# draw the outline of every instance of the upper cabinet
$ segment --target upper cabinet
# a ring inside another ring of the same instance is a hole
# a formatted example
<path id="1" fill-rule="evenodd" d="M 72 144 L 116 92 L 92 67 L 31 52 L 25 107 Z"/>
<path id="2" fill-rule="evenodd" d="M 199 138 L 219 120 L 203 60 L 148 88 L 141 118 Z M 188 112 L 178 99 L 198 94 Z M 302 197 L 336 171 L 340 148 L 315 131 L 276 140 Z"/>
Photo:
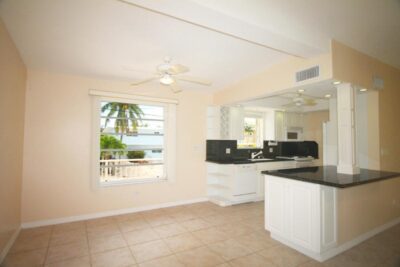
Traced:
<path id="1" fill-rule="evenodd" d="M 287 141 L 286 135 L 287 131 L 291 128 L 303 128 L 304 124 L 303 119 L 303 114 L 301 113 L 280 111 L 281 110 L 272 110 L 265 113 L 265 140 Z"/>
<path id="2" fill-rule="evenodd" d="M 244 112 L 243 108 L 239 107 L 213 106 L 209 106 L 207 109 L 207 139 L 219 139 L 240 140 L 244 138 Z"/>

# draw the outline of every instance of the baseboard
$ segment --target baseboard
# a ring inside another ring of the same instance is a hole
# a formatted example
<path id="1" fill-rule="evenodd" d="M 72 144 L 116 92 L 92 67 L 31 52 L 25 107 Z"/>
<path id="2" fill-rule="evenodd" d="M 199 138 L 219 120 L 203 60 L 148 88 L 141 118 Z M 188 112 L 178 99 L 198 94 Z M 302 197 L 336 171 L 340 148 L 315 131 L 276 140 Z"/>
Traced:
<path id="1" fill-rule="evenodd" d="M 120 215 L 137 212 L 152 210 L 162 208 L 172 207 L 177 206 L 196 203 L 208 201 L 208 198 L 204 197 L 205 198 L 200 198 L 180 201 L 163 203 L 161 204 L 152 205 L 140 207 L 108 211 L 96 213 L 82 215 L 67 217 L 46 220 L 27 222 L 22 223 L 22 229 L 59 224 L 78 221 L 101 218 L 104 217 Z"/>
<path id="2" fill-rule="evenodd" d="M 2 251 L 1 250 L 0 257 L 0 266 L 1 264 L 10 250 L 17 238 L 21 230 L 21 227 L 18 227 L 14 232 L 9 240 Z"/>
<path id="3" fill-rule="evenodd" d="M 385 224 L 375 228 L 374 229 L 359 236 L 354 239 L 336 247 L 330 249 L 320 254 L 314 252 L 297 245 L 293 243 L 285 238 L 275 234 L 271 233 L 271 237 L 276 240 L 302 253 L 303 254 L 308 256 L 320 262 L 323 262 L 351 248 L 384 231 L 400 223 L 400 217 Z"/>

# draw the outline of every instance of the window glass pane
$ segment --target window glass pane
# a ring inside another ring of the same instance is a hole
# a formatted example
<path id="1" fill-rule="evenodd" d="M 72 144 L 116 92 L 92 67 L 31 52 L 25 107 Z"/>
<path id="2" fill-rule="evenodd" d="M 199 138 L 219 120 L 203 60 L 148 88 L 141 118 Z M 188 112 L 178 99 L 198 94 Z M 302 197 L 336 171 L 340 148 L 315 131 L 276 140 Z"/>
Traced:
<path id="1" fill-rule="evenodd" d="M 244 120 L 244 139 L 242 140 L 238 140 L 238 147 L 241 148 L 261 148 L 263 144 L 263 122 L 262 118 L 256 117 L 245 117 Z"/>
<path id="2" fill-rule="evenodd" d="M 100 178 L 103 183 L 133 179 L 139 180 L 146 179 L 165 179 L 164 156 L 164 106 L 121 103 L 119 102 L 101 102 L 100 137 Z"/>

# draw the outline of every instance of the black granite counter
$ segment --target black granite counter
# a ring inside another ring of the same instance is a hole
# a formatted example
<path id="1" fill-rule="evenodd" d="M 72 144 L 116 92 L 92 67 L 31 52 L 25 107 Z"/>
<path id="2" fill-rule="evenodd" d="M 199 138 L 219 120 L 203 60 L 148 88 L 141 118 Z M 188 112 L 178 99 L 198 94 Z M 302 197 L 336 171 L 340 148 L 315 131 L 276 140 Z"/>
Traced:
<path id="1" fill-rule="evenodd" d="M 319 166 L 317 167 L 308 167 L 292 169 L 277 170 L 271 171 L 262 171 L 263 174 L 271 175 L 290 179 L 336 187 L 341 188 L 345 188 L 363 184 L 375 182 L 396 177 L 400 177 L 400 173 L 384 171 L 372 170 L 364 169 L 360 169 L 360 174 L 353 175 L 337 173 L 337 166 Z"/>
<path id="2" fill-rule="evenodd" d="M 275 158 L 271 159 L 260 159 L 262 160 L 253 161 L 249 159 L 235 159 L 217 160 L 206 160 L 206 162 L 208 162 L 220 164 L 244 164 L 263 163 L 269 162 L 286 161 L 293 161 L 293 159 L 288 159 Z"/>

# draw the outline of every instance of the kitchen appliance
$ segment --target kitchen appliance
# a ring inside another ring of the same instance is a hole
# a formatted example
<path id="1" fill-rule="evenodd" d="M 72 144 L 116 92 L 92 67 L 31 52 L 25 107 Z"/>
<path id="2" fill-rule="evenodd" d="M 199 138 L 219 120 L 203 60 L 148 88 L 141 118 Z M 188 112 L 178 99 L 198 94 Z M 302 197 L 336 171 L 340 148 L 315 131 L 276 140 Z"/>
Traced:
<path id="1" fill-rule="evenodd" d="M 302 141 L 303 139 L 303 128 L 301 127 L 289 127 L 286 129 L 285 136 L 286 141 Z"/>

